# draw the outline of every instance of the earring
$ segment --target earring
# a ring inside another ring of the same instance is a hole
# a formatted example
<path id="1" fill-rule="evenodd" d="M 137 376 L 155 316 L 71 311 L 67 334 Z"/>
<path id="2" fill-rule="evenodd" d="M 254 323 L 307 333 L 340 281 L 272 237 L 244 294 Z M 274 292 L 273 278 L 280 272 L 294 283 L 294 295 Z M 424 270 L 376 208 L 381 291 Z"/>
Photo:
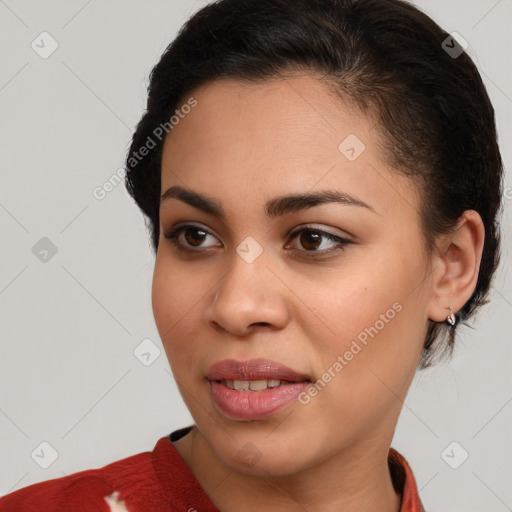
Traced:
<path id="1" fill-rule="evenodd" d="M 452 326 L 454 326 L 457 320 L 455 314 L 452 312 L 451 314 L 447 316 L 446 321 Z M 451 312 L 452 308 L 450 305 L 448 309 L 449 309 Z"/>

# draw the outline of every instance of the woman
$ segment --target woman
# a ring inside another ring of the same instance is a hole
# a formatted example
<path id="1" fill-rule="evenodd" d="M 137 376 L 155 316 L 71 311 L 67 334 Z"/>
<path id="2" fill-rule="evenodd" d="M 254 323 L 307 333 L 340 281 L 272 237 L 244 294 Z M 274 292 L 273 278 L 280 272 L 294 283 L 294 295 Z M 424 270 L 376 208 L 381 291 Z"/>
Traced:
<path id="1" fill-rule="evenodd" d="M 410 466 L 390 445 L 403 401 L 417 368 L 426 368 L 452 351 L 457 326 L 484 304 L 499 257 L 498 216 L 501 196 L 502 164 L 497 142 L 493 109 L 475 66 L 458 42 L 412 5 L 398 0 L 221 0 L 202 9 L 188 21 L 152 72 L 147 109 L 136 130 L 126 162 L 128 190 L 149 220 L 156 257 L 152 301 L 157 327 L 183 398 L 196 423 L 159 440 L 155 449 L 108 465 L 21 489 L 0 500 L 1 512 L 40 510 L 144 510 L 233 511 L 280 510 L 413 512 L 424 510 Z"/>

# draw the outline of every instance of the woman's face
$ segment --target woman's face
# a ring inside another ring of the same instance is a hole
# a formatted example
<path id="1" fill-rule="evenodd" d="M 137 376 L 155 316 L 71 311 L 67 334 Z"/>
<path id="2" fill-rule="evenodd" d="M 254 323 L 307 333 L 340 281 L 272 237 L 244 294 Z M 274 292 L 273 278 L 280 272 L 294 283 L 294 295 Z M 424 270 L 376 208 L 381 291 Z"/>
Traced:
<path id="1" fill-rule="evenodd" d="M 296 75 L 290 78 L 250 84 L 229 80 L 215 81 L 192 92 L 197 104 L 176 124 L 165 140 L 162 162 L 162 195 L 172 187 L 181 187 L 188 196 L 173 188 L 160 205 L 161 230 L 154 274 L 152 302 L 156 323 L 178 386 L 200 432 L 224 464 L 245 474 L 292 474 L 329 459 L 336 453 L 359 454 L 389 447 L 402 403 L 420 358 L 432 298 L 429 265 L 420 228 L 419 198 L 414 184 L 388 167 L 381 149 L 382 140 L 376 123 L 332 94 L 316 77 Z M 289 200 L 284 197 L 323 194 L 323 200 Z M 197 193 L 216 205 L 207 212 Z M 169 239 L 164 236 L 179 227 L 186 227 Z"/>

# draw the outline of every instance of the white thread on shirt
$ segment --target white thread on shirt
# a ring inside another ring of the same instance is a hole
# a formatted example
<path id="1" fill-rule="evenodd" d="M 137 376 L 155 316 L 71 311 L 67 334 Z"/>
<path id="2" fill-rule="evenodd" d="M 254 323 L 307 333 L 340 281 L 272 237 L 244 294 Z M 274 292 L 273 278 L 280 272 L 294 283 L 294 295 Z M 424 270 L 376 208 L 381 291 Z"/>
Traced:
<path id="1" fill-rule="evenodd" d="M 104 497 L 110 507 L 110 512 L 129 512 L 129 511 L 126 507 L 124 501 L 119 501 L 118 499 L 119 493 L 120 492 L 116 491 L 115 492 L 108 496 Z"/>

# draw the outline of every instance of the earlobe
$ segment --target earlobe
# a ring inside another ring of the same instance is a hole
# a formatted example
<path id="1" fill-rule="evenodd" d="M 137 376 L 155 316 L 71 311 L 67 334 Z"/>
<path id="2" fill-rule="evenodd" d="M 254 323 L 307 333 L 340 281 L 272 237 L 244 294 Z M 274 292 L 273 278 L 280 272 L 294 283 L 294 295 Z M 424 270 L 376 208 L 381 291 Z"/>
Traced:
<path id="1" fill-rule="evenodd" d="M 432 277 L 432 298 L 428 313 L 430 319 L 436 322 L 442 322 L 446 321 L 451 325 L 455 325 L 457 318 L 456 314 L 470 298 L 474 291 L 478 280 L 479 270 L 484 245 L 485 233 L 483 222 L 479 214 L 473 210 L 467 210 L 461 217 L 454 230 L 440 239 L 437 245 L 437 249 Z M 447 316 L 447 308 L 450 314 Z"/>

